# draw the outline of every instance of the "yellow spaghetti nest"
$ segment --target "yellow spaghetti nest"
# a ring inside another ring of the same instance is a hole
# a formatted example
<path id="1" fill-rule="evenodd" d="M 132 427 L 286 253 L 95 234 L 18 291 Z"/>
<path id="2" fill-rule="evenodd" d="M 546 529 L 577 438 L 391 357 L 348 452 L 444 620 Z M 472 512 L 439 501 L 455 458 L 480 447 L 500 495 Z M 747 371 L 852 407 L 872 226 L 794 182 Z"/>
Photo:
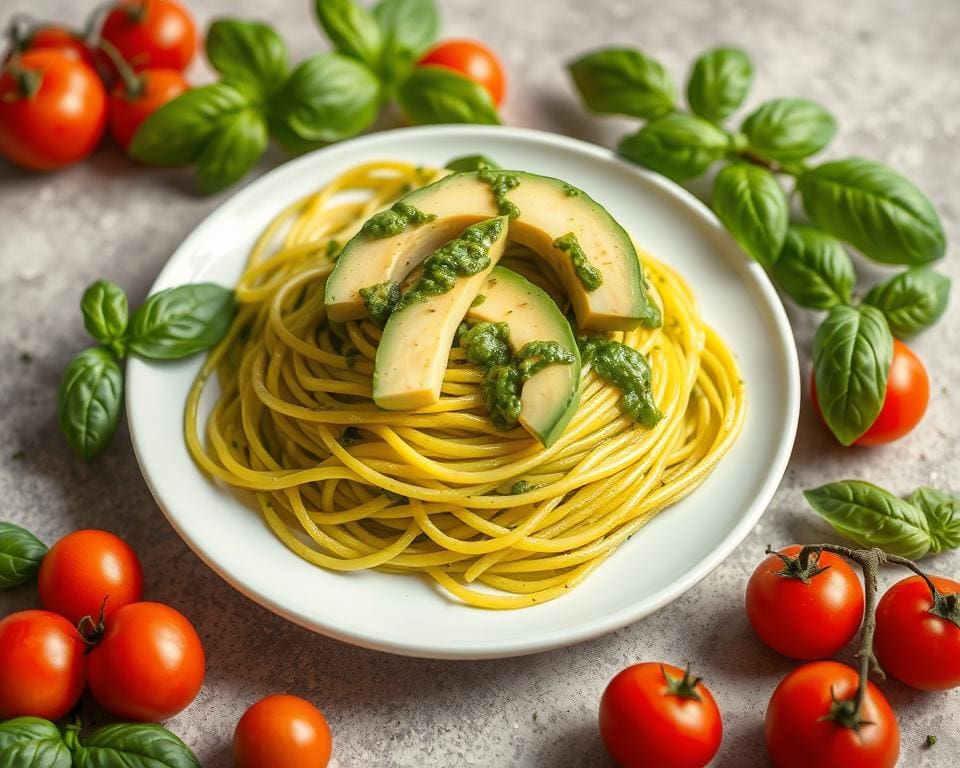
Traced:
<path id="1" fill-rule="evenodd" d="M 427 575 L 466 603 L 484 608 L 518 608 L 550 600 L 574 587 L 645 523 L 700 484 L 735 440 L 744 418 L 744 388 L 729 348 L 701 319 L 692 292 L 673 270 L 643 255 L 650 293 L 663 310 L 664 325 L 611 336 L 649 355 L 655 397 L 664 417 L 654 429 L 644 429 L 619 408 L 621 392 L 584 366 L 581 406 L 562 437 L 546 450 L 522 428 L 502 433 L 492 426 L 478 388 L 482 374 L 453 347 L 439 404 L 411 412 L 382 411 L 373 404 L 371 379 L 380 329 L 369 321 L 327 324 L 323 303 L 324 282 L 340 246 L 373 214 L 409 189 L 435 180 L 437 173 L 394 161 L 360 165 L 282 212 L 257 242 L 237 287 L 238 313 L 227 337 L 211 352 L 190 392 L 186 412 L 186 441 L 197 463 L 214 478 L 254 493 L 265 521 L 292 551 L 318 566 L 343 571 L 370 568 Z M 517 248 L 504 262 L 564 301 L 558 281 Z M 197 430 L 201 394 L 214 373 L 220 389 L 202 440 Z"/>

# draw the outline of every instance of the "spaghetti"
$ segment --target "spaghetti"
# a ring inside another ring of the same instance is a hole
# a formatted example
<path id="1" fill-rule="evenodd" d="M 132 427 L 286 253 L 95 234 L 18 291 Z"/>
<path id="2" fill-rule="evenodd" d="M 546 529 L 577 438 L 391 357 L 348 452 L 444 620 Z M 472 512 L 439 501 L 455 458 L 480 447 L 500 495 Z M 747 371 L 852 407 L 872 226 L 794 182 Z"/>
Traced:
<path id="1" fill-rule="evenodd" d="M 284 210 L 258 239 L 236 289 L 239 311 L 226 338 L 209 354 L 189 394 L 185 416 L 187 445 L 198 465 L 215 479 L 253 493 L 266 523 L 291 550 L 317 566 L 342 571 L 372 568 L 426 575 L 462 601 L 483 608 L 518 608 L 554 599 L 580 583 L 621 544 L 660 511 L 687 495 L 704 480 L 737 437 L 744 415 L 744 388 L 730 349 L 701 319 L 691 290 L 671 268 L 643 254 L 650 295 L 662 310 L 663 326 L 609 335 L 650 357 L 653 394 L 664 418 L 651 430 L 638 424 L 620 408 L 621 391 L 584 366 L 581 404 L 562 437 L 546 449 L 520 427 L 501 433 L 491 422 L 480 393 L 481 370 L 468 363 L 460 347 L 452 348 L 439 403 L 414 411 L 383 411 L 373 404 L 371 382 L 380 329 L 369 320 L 327 323 L 323 302 L 324 283 L 340 247 L 373 214 L 405 192 L 438 179 L 441 173 L 398 162 L 377 162 L 356 167 Z M 512 248 L 502 262 L 540 285 L 560 303 L 566 300 L 558 279 L 522 248 Z M 198 423 L 201 396 L 214 375 L 220 390 L 201 437 Z"/>

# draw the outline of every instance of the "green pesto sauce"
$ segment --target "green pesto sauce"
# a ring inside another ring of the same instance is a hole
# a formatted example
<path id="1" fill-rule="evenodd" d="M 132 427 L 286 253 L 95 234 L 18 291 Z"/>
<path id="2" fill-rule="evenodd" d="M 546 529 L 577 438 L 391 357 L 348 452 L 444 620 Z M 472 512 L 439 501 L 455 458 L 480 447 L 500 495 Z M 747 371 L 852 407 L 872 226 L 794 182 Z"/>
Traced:
<path id="1" fill-rule="evenodd" d="M 509 348 L 509 327 L 507 323 L 480 322 L 460 333 L 460 342 L 468 361 L 485 369 L 480 391 L 490 412 L 492 422 L 499 430 L 509 430 L 516 424 L 521 412 L 520 392 L 523 383 L 549 365 L 575 363 L 575 356 L 556 341 L 530 341 L 513 356 Z"/>
<path id="2" fill-rule="evenodd" d="M 565 193 L 568 197 L 572 197 L 580 195 L 580 190 L 564 182 L 563 187 Z"/>
<path id="3" fill-rule="evenodd" d="M 473 172 L 485 169 L 498 170 L 501 168 L 497 163 L 484 155 L 469 155 L 452 159 L 446 163 L 445 168 L 454 172 Z"/>
<path id="4" fill-rule="evenodd" d="M 399 311 L 416 303 L 425 301 L 428 297 L 444 294 L 453 288 L 458 277 L 475 275 L 490 266 L 489 251 L 493 244 L 501 235 L 504 224 L 503 219 L 495 218 L 476 223 L 466 228 L 459 237 L 446 244 L 425 259 L 419 279 L 414 287 L 405 293 L 396 305 L 395 311 Z"/>
<path id="5" fill-rule="evenodd" d="M 342 447 L 349 447 L 361 441 L 362 439 L 359 431 L 356 427 L 348 426 L 342 432 L 338 441 Z"/>
<path id="6" fill-rule="evenodd" d="M 381 329 L 400 301 L 400 284 L 396 281 L 389 280 L 381 283 L 360 289 L 359 292 L 369 316 Z"/>
<path id="7" fill-rule="evenodd" d="M 512 219 L 519 217 L 521 213 L 520 209 L 506 197 L 507 192 L 517 187 L 521 181 L 519 174 L 487 168 L 481 168 L 477 173 L 477 178 L 490 186 L 494 200 L 501 215 L 505 215 Z"/>
<path id="8" fill-rule="evenodd" d="M 326 248 L 326 256 L 335 262 L 338 259 L 342 250 L 343 244 L 335 239 L 328 241 Z"/>
<path id="9" fill-rule="evenodd" d="M 522 479 L 512 484 L 510 492 L 512 495 L 516 495 L 528 492 L 534 489 L 534 487 L 528 480 Z"/>
<path id="10" fill-rule="evenodd" d="M 473 299 L 471 303 L 471 307 L 476 307 L 482 305 L 486 300 L 486 296 L 483 294 L 477 294 L 477 296 Z"/>
<path id="11" fill-rule="evenodd" d="M 361 232 L 370 239 L 380 239 L 394 236 L 400 234 L 412 225 L 419 225 L 436 219 L 436 214 L 426 214 L 415 207 L 403 202 L 397 202 L 389 209 L 379 212 L 366 221 L 361 228 Z"/>
<path id="12" fill-rule="evenodd" d="M 603 283 L 601 271 L 590 263 L 575 234 L 571 232 L 556 239 L 553 243 L 554 247 L 570 255 L 575 274 L 585 290 L 590 291 L 596 290 Z"/>
<path id="13" fill-rule="evenodd" d="M 622 390 L 621 407 L 637 421 L 647 428 L 652 428 L 661 420 L 662 414 L 653 399 L 650 365 L 646 357 L 633 348 L 616 341 L 593 337 L 578 338 L 578 344 L 583 362 L 590 363 L 599 376 Z"/>

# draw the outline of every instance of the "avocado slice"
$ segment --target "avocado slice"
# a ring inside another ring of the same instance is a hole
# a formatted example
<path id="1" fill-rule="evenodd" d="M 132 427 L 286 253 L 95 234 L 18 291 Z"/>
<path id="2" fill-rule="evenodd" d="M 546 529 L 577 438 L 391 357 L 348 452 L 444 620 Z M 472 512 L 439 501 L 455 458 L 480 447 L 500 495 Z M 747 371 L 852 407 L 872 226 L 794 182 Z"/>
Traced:
<path id="1" fill-rule="evenodd" d="M 506 267 L 496 266 L 481 286 L 476 303 L 467 313 L 467 319 L 476 322 L 506 322 L 510 328 L 509 343 L 513 353 L 532 341 L 556 341 L 575 356 L 575 363 L 570 365 L 550 365 L 537 372 L 522 385 L 519 422 L 547 448 L 554 443 L 563 433 L 579 405 L 581 364 L 575 337 L 569 323 L 552 299 L 538 286 Z"/>
<path id="2" fill-rule="evenodd" d="M 400 282 L 427 255 L 474 222 L 502 214 L 510 215 L 510 239 L 527 246 L 549 262 L 559 275 L 569 295 L 581 330 L 630 330 L 642 325 L 655 326 L 661 321 L 658 307 L 647 296 L 641 262 L 630 237 L 606 210 L 584 192 L 560 180 L 524 172 L 486 168 L 476 172 L 456 173 L 406 195 L 389 210 L 376 215 L 344 248 L 326 284 L 325 303 L 329 318 L 338 321 L 363 318 L 365 312 L 359 289 L 385 280 Z"/>
<path id="3" fill-rule="evenodd" d="M 416 409 L 438 402 L 451 346 L 458 327 L 488 276 L 502 255 L 507 243 L 508 219 L 503 216 L 478 222 L 464 229 L 459 237 L 447 243 L 424 260 L 421 274 L 416 284 L 402 296 L 386 322 L 376 354 L 373 378 L 373 399 L 379 407 L 388 410 Z"/>

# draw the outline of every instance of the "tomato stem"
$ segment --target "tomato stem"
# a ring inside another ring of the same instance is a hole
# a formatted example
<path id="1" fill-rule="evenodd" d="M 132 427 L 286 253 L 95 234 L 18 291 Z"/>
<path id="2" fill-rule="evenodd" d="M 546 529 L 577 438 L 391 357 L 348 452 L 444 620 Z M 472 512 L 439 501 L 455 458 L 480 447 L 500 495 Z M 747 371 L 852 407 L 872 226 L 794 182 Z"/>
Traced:
<path id="1" fill-rule="evenodd" d="M 135 100 L 142 95 L 146 85 L 145 77 L 136 73 L 113 44 L 101 38 L 97 43 L 97 48 L 107 55 L 123 82 L 124 94 L 129 100 Z"/>
<path id="2" fill-rule="evenodd" d="M 100 608 L 98 618 L 96 621 L 89 615 L 82 617 L 77 625 L 77 631 L 83 641 L 87 646 L 85 654 L 90 653 L 93 649 L 101 640 L 105 631 L 105 608 L 110 595 L 105 596 Z"/>
<path id="3" fill-rule="evenodd" d="M 660 666 L 661 673 L 668 687 L 668 691 L 667 695 L 672 695 L 680 698 L 691 699 L 699 702 L 702 698 L 696 689 L 702 678 L 691 675 L 689 666 L 686 667 L 682 677 L 678 679 L 670 676 L 662 663 Z"/>
<path id="4" fill-rule="evenodd" d="M 782 570 L 770 572 L 773 574 L 786 578 L 799 580 L 805 584 L 809 584 L 812 578 L 829 569 L 830 566 L 819 566 L 820 551 L 807 548 L 802 549 L 795 558 L 781 552 L 773 550 L 768 544 L 764 554 L 774 555 L 780 559 L 784 566 Z"/>

